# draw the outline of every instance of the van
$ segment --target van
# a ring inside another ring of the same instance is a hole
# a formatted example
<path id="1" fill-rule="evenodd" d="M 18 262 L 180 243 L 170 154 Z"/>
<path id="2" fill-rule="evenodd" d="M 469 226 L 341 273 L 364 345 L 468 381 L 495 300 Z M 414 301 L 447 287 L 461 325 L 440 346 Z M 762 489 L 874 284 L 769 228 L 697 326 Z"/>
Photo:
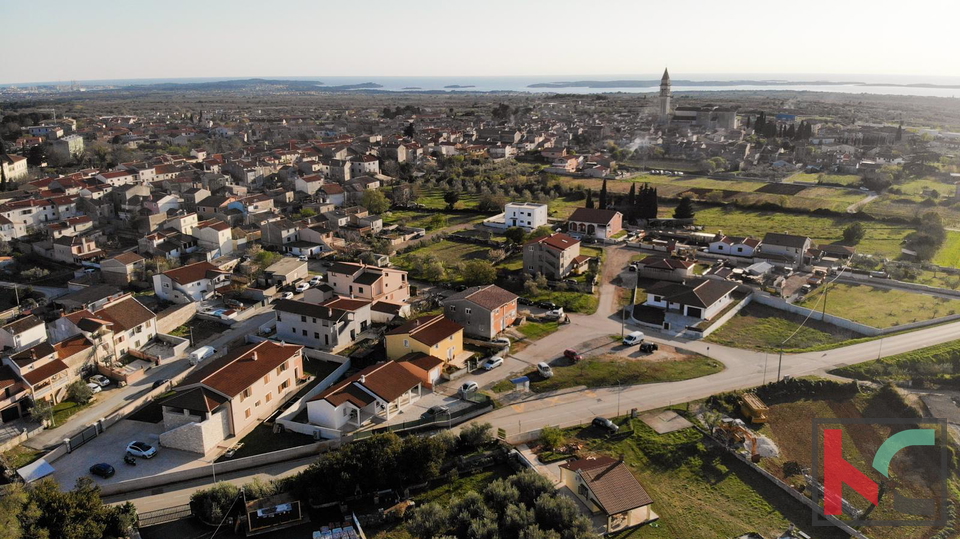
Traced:
<path id="1" fill-rule="evenodd" d="M 644 341 L 645 337 L 644 333 L 640 331 L 635 331 L 625 336 L 623 340 L 623 344 L 629 346 L 640 344 Z"/>
<path id="2" fill-rule="evenodd" d="M 196 365 L 200 362 L 216 353 L 216 351 L 213 347 L 209 346 L 205 346 L 197 349 L 193 351 L 189 354 L 189 360 L 191 365 Z"/>
<path id="3" fill-rule="evenodd" d="M 541 377 L 545 378 L 543 379 L 551 378 L 554 374 L 551 367 L 545 362 L 541 362 L 537 364 L 537 370 Z"/>

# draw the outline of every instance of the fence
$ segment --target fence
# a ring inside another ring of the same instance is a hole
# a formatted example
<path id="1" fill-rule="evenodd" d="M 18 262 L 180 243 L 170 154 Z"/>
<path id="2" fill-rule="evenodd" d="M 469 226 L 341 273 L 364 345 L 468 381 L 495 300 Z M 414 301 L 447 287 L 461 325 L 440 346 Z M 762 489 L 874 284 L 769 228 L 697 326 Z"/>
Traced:
<path id="1" fill-rule="evenodd" d="M 5 440 L 0 444 L 0 453 L 4 452 L 22 443 L 43 431 L 44 429 L 43 425 L 36 424 L 24 428 L 21 433 Z"/>
<path id="2" fill-rule="evenodd" d="M 78 434 L 67 439 L 65 443 L 68 452 L 71 452 L 81 447 L 91 440 L 97 437 L 101 432 L 99 424 L 93 424 L 84 429 Z"/>
<path id="3" fill-rule="evenodd" d="M 137 514 L 138 528 L 144 528 L 182 519 L 192 516 L 191 508 L 189 504 L 176 506 Z"/>
<path id="4" fill-rule="evenodd" d="M 158 313 L 156 325 L 158 333 L 167 333 L 188 322 L 197 313 L 197 303 L 190 303 L 186 304 L 172 306 Z"/>
<path id="5" fill-rule="evenodd" d="M 319 438 L 334 439 L 340 439 L 340 432 L 333 429 L 328 429 L 307 423 L 298 422 L 293 420 L 306 406 L 311 399 L 337 382 L 351 367 L 351 362 L 350 358 L 306 348 L 303 349 L 306 357 L 341 363 L 337 368 L 310 390 L 294 404 L 289 407 L 285 413 L 278 417 L 275 423 L 280 425 L 286 430 Z"/>

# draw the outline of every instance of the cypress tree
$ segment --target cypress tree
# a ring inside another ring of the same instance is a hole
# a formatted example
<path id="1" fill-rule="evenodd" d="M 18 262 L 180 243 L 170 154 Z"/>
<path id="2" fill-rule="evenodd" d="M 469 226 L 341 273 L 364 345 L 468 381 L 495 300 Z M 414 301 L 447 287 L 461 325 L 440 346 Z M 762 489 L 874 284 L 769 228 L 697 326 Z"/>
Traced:
<path id="1" fill-rule="evenodd" d="M 599 209 L 607 209 L 607 181 L 608 180 L 604 179 L 602 185 L 599 196 Z"/>
<path id="2" fill-rule="evenodd" d="M 587 196 L 585 204 L 585 208 L 593 209 L 594 207 L 594 203 L 591 190 L 587 190 Z"/>

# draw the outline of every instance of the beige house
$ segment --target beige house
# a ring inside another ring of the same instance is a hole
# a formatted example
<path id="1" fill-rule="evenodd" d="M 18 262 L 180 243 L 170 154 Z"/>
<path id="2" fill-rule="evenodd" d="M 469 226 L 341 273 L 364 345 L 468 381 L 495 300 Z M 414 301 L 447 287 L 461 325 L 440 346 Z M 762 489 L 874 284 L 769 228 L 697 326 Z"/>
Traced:
<path id="1" fill-rule="evenodd" d="M 243 346 L 219 358 L 211 360 L 185 378 L 174 395 L 162 401 L 164 432 L 160 436 L 160 442 L 163 446 L 205 455 L 226 439 L 245 435 L 295 394 L 302 372 L 302 346 L 264 341 L 256 344 Z"/>
<path id="2" fill-rule="evenodd" d="M 564 278 L 572 273 L 577 273 L 587 266 L 590 257 L 580 255 L 580 242 L 567 234 L 558 233 L 532 240 L 523 246 L 523 257 L 524 271 L 531 275 L 543 274 L 548 279 L 558 280 Z"/>
<path id="3" fill-rule="evenodd" d="M 592 514 L 606 517 L 605 534 L 614 533 L 658 519 L 658 515 L 652 511 L 653 500 L 640 484 L 623 461 L 603 456 L 574 460 L 560 465 L 561 477 L 561 484 L 590 510 Z"/>
<path id="4" fill-rule="evenodd" d="M 94 312 L 84 309 L 60 317 L 50 327 L 51 338 L 61 341 L 80 334 L 95 346 L 94 359 L 107 363 L 118 361 L 130 350 L 141 350 L 157 335 L 156 315 L 131 295 L 126 295 L 108 303 L 102 308 Z"/>
<path id="5" fill-rule="evenodd" d="M 144 267 L 145 261 L 144 257 L 132 252 L 126 252 L 106 259 L 101 262 L 101 269 L 102 277 L 105 283 L 117 286 L 124 286 L 128 284 L 132 281 L 144 279 Z"/>

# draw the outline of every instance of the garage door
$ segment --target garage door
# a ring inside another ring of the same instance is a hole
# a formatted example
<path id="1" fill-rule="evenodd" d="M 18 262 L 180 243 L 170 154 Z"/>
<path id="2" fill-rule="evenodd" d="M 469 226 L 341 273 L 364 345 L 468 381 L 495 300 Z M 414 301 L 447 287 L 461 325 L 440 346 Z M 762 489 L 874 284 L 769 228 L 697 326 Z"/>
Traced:
<path id="1" fill-rule="evenodd" d="M 692 307 L 687 306 L 687 316 L 691 317 L 702 318 L 702 308 Z"/>
<path id="2" fill-rule="evenodd" d="M 20 409 L 18 404 L 9 407 L 0 411 L 0 422 L 5 423 L 12 421 L 21 417 Z"/>

